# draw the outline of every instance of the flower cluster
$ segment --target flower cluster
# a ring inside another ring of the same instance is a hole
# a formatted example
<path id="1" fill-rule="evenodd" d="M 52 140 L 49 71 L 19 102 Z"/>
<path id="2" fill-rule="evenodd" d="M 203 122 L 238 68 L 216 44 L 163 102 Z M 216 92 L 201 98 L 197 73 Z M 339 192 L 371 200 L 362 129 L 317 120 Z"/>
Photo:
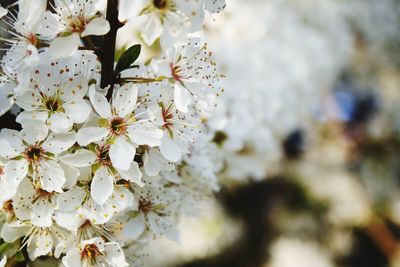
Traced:
<path id="1" fill-rule="evenodd" d="M 143 17 L 140 24 L 143 29 L 141 35 L 146 43 L 151 46 L 159 37 L 162 44 L 167 44 L 171 42 L 171 40 L 184 37 L 186 32 L 191 31 L 199 31 L 203 25 L 204 17 L 204 12 L 208 11 L 212 13 L 218 13 L 225 8 L 225 0 L 152 0 L 140 0 L 140 13 Z"/>
<path id="2" fill-rule="evenodd" d="M 209 140 L 203 122 L 211 112 L 221 90 L 218 84 L 221 77 L 206 45 L 196 32 L 200 30 L 205 12 L 219 12 L 225 7 L 224 1 L 215 0 L 189 1 L 159 0 L 147 1 L 139 15 L 145 23 L 141 33 L 147 44 L 161 38 L 164 44 L 159 57 L 151 59 L 148 64 L 134 63 L 140 55 L 140 44 L 129 48 L 121 56 L 115 67 L 108 70 L 104 62 L 107 43 L 104 36 L 117 33 L 113 29 L 124 25 L 113 25 L 107 14 L 119 11 L 109 12 L 113 6 L 105 1 L 85 0 L 57 0 L 48 2 L 44 0 L 19 0 L 17 5 L 0 8 L 5 34 L 1 37 L 6 52 L 1 61 L 0 98 L 0 116 L 12 108 L 18 112 L 16 120 L 21 130 L 2 129 L 0 133 L 0 238 L 6 242 L 20 245 L 32 261 L 41 256 L 55 256 L 66 266 L 137 266 L 141 253 L 136 249 L 146 244 L 149 238 L 163 235 L 173 240 L 178 240 L 177 219 L 181 211 L 193 213 L 197 199 L 217 188 L 215 170 L 211 168 L 212 155 L 203 151 Z M 112 79 L 102 87 L 106 71 Z"/>

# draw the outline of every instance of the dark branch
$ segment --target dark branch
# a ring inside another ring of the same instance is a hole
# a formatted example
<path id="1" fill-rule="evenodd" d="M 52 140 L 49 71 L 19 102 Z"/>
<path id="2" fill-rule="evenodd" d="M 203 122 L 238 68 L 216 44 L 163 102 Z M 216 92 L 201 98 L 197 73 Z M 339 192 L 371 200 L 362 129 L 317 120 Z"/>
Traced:
<path id="1" fill-rule="evenodd" d="M 110 24 L 110 30 L 108 34 L 104 38 L 103 48 L 101 56 L 102 67 L 101 76 L 101 87 L 104 88 L 110 85 L 110 88 L 107 95 L 107 99 L 111 99 L 113 88 L 115 82 L 114 67 L 115 56 L 116 38 L 118 29 L 124 25 L 119 21 L 118 16 L 119 12 L 118 7 L 118 0 L 108 0 L 106 17 Z"/>

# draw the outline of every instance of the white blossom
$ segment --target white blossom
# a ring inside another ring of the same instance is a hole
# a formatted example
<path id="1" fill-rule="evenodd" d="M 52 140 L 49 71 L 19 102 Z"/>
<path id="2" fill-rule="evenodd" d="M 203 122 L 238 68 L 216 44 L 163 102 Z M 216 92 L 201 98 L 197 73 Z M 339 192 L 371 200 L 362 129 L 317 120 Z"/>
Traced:
<path id="1" fill-rule="evenodd" d="M 25 179 L 21 183 L 18 188 L 16 196 L 12 200 L 13 210 L 16 216 L 22 221 L 29 220 L 32 222 L 32 225 L 40 227 L 50 227 L 53 223 L 53 216 L 56 206 L 57 192 L 49 192 L 42 189 L 40 187 L 36 188 L 34 186 L 29 180 Z"/>
<path id="2" fill-rule="evenodd" d="M 117 242 L 106 242 L 100 238 L 94 238 L 89 240 L 82 240 L 79 245 L 78 248 L 74 248 L 67 252 L 67 255 L 63 257 L 62 261 L 64 266 L 68 267 L 91 266 L 102 266 L 121 267 L 128 266 L 128 264 L 125 260 L 125 257 L 122 249 Z"/>
<path id="3" fill-rule="evenodd" d="M 55 12 L 47 11 L 44 16 L 40 31 L 40 33 L 49 39 L 53 39 L 50 44 L 49 50 L 56 58 L 69 57 L 76 53 L 80 42 L 80 38 L 92 35 L 105 35 L 110 29 L 109 22 L 101 15 L 97 15 L 100 11 L 96 5 L 95 1 L 56 0 L 53 8 Z"/>
<path id="4" fill-rule="evenodd" d="M 205 10 L 206 10 L 212 13 L 219 13 L 225 6 L 225 0 L 141 0 L 139 14 L 142 18 L 141 23 L 141 34 L 145 42 L 149 45 L 153 44 L 160 37 L 162 45 L 166 45 L 172 42 L 173 40 L 184 39 L 185 34 L 200 31 L 204 20 Z"/>
<path id="5" fill-rule="evenodd" d="M 36 119 L 43 120 L 49 129 L 56 133 L 68 132 L 72 127 L 74 123 L 82 123 L 86 121 L 91 112 L 91 108 L 87 102 L 82 98 L 87 94 L 88 82 L 84 77 L 80 75 L 70 78 L 66 81 L 62 81 L 59 75 L 52 75 L 55 73 L 47 66 L 39 66 L 35 71 L 33 77 L 32 88 L 27 90 L 16 98 L 16 103 L 25 110 L 17 116 L 17 121 L 23 124 L 25 120 Z"/>
<path id="6" fill-rule="evenodd" d="M 136 209 L 136 207 L 133 194 L 123 185 L 116 185 L 110 198 L 108 198 L 104 204 L 100 205 L 91 197 L 90 188 L 87 184 L 82 186 L 77 186 L 59 195 L 57 200 L 59 208 L 56 214 L 56 221 L 65 228 L 75 232 L 86 220 L 89 220 L 95 224 L 103 224 L 109 221 L 117 213 L 130 209 Z M 70 220 L 66 221 L 63 220 L 67 213 Z"/>
<path id="7" fill-rule="evenodd" d="M 3 64 L 4 64 L 16 71 L 25 71 L 30 67 L 35 66 L 39 61 L 39 55 L 40 40 L 37 35 L 39 30 L 40 22 L 44 14 L 46 6 L 46 0 L 29 1 L 25 0 L 19 0 L 19 10 L 17 19 L 12 14 L 2 20 L 12 28 L 6 31 L 8 31 L 12 37 L 3 41 L 10 46 L 6 54 L 2 59 Z"/>
<path id="8" fill-rule="evenodd" d="M 164 188 L 157 180 L 151 179 L 155 182 L 149 182 L 149 178 L 145 187 L 141 188 L 136 186 L 134 191 L 138 204 L 138 209 L 139 213 L 135 216 L 125 225 L 124 230 L 125 235 L 133 239 L 137 239 L 144 231 L 149 230 L 156 236 L 164 235 L 170 239 L 175 241 L 179 240 L 179 234 L 176 223 L 178 210 L 179 210 L 179 194 L 174 188 Z"/>
<path id="9" fill-rule="evenodd" d="M 221 77 L 216 68 L 215 63 L 212 59 L 212 53 L 207 50 L 207 45 L 201 42 L 199 38 L 193 37 L 187 42 L 177 44 L 166 51 L 166 55 L 160 59 L 151 61 L 155 75 L 168 78 L 174 90 L 174 100 L 178 110 L 185 113 L 188 112 L 188 106 L 195 100 L 205 100 L 210 95 L 215 95 L 219 93 L 218 82 Z"/>
<path id="10" fill-rule="evenodd" d="M 0 133 L 0 145 L 1 149 L 0 156 L 11 160 L 4 166 L 4 178 L 7 183 L 15 185 L 16 188 L 28 174 L 30 172 L 32 182 L 40 184 L 41 188 L 49 192 L 62 192 L 62 187 L 66 180 L 64 172 L 59 164 L 57 155 L 71 147 L 75 142 L 75 133 L 73 132 L 56 135 L 51 134 L 42 138 L 27 133 L 23 133 L 13 130 L 3 129 Z"/>
<path id="11" fill-rule="evenodd" d="M 174 241 L 179 241 L 178 220 L 180 214 L 209 190 L 218 190 L 212 182 L 216 171 L 205 152 L 207 145 L 196 146 L 196 141 L 201 139 L 205 126 L 204 122 L 212 112 L 211 107 L 220 91 L 218 83 L 221 77 L 209 51 L 201 39 L 187 34 L 202 30 L 205 11 L 218 14 L 224 7 L 225 1 L 194 0 L 186 1 L 177 0 L 147 1 L 140 2 L 141 14 L 130 14 L 128 20 L 140 19 L 144 25 L 140 36 L 149 44 L 160 38 L 162 45 L 159 55 L 153 56 L 146 62 L 140 57 L 132 64 L 134 50 L 127 49 L 117 63 L 106 67 L 106 52 L 116 54 L 116 47 L 109 51 L 108 33 L 116 35 L 116 28 L 123 27 L 125 22 L 116 22 L 109 18 L 110 2 L 105 0 L 20 0 L 15 4 L 0 8 L 0 18 L 4 26 L 0 39 L 3 44 L 4 55 L 1 60 L 0 87 L 0 116 L 9 112 L 16 116 L 14 129 L 0 129 L 0 238 L 27 253 L 31 262 L 42 256 L 52 256 L 65 266 L 139 266 L 142 247 L 146 246 L 149 236 L 156 237 L 165 236 Z M 7 259 L 2 258 L 0 266 L 5 266 Z M 103 85 L 108 75 L 108 86 Z"/>
<path id="12" fill-rule="evenodd" d="M 194 140 L 195 134 L 194 132 L 200 128 L 198 120 L 189 114 L 180 112 L 176 106 L 176 102 L 172 94 L 173 90 L 171 86 L 168 82 L 163 82 L 157 90 L 163 92 L 160 98 L 156 99 L 157 104 L 151 108 L 151 114 L 154 118 L 154 123 L 163 129 L 164 133 L 160 147 L 161 155 L 166 159 L 173 162 L 177 162 L 187 150 L 188 143 L 192 143 Z"/>
<path id="13" fill-rule="evenodd" d="M 98 142 L 102 140 L 108 139 L 111 143 L 109 147 L 109 156 L 114 167 L 125 171 L 129 170 L 134 157 L 137 145 L 147 145 L 151 147 L 160 145 L 162 136 L 162 132 L 147 120 L 140 120 L 137 114 L 132 113 L 137 106 L 137 97 L 138 91 L 137 87 L 132 84 L 127 84 L 115 90 L 112 101 L 110 105 L 104 96 L 98 92 L 92 87 L 90 93 L 91 102 L 93 106 L 100 118 L 98 121 L 99 127 L 84 127 L 78 132 L 77 139 L 79 144 L 85 146 L 93 142 Z"/>

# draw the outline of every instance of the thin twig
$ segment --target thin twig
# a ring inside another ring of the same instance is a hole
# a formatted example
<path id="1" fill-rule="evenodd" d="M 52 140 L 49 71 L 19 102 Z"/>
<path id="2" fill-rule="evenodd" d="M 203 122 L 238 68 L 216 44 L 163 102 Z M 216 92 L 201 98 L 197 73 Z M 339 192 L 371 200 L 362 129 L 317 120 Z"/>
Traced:
<path id="1" fill-rule="evenodd" d="M 128 82 L 137 83 L 150 83 L 163 81 L 163 80 L 168 78 L 162 76 L 161 77 L 153 78 L 134 77 L 129 77 L 119 78 L 116 80 L 120 83 L 130 83 Z"/>
<path id="2" fill-rule="evenodd" d="M 85 43 L 87 43 L 87 44 L 90 49 L 90 50 L 97 51 L 98 51 L 98 49 L 93 41 L 90 37 L 91 36 L 86 36 L 84 39 Z"/>
<path id="3" fill-rule="evenodd" d="M 96 47 L 91 48 L 93 47 L 79 47 L 78 50 L 86 50 L 98 52 L 100 51 L 100 48 Z"/>

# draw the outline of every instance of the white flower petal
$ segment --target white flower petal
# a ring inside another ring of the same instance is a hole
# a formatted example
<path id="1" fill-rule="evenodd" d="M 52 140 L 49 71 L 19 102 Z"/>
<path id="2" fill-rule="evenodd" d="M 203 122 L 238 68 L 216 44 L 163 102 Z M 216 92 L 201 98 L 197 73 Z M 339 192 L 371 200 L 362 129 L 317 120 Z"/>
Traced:
<path id="1" fill-rule="evenodd" d="M 176 226 L 177 226 L 176 222 L 167 217 L 163 217 L 159 216 L 153 212 L 150 212 L 147 216 L 148 221 L 150 229 L 157 235 L 164 235 L 168 238 L 173 241 L 179 242 L 179 231 Z"/>
<path id="2" fill-rule="evenodd" d="M 50 227 L 52 224 L 52 217 L 54 210 L 54 209 L 48 201 L 43 199 L 38 199 L 32 206 L 32 216 L 33 214 L 31 221 L 33 225 L 41 227 Z"/>
<path id="3" fill-rule="evenodd" d="M 116 142 L 110 146 L 109 155 L 113 166 L 118 169 L 123 170 L 128 170 L 135 156 L 136 150 L 133 146 L 133 145 L 126 141 L 127 140 L 123 137 L 118 137 L 120 138 L 117 138 Z"/>
<path id="4" fill-rule="evenodd" d="M 49 10 L 44 13 L 41 23 L 41 24 L 38 30 L 38 33 L 43 35 L 48 38 L 52 39 L 56 38 L 57 33 L 62 32 L 65 28 L 65 26 L 60 23 L 60 18 L 58 14 L 52 12 L 52 11 Z M 30 0 L 23 0 L 26 1 L 32 1 Z"/>
<path id="5" fill-rule="evenodd" d="M 176 108 L 180 111 L 184 113 L 187 113 L 188 111 L 188 107 L 192 100 L 192 97 L 190 93 L 187 89 L 183 87 L 181 83 L 177 82 L 176 81 L 174 88 L 174 101 Z"/>
<path id="6" fill-rule="evenodd" d="M 37 48 L 35 46 L 31 45 L 27 45 L 26 49 L 26 53 L 30 55 L 29 56 L 25 56 L 23 60 L 23 61 L 26 65 L 27 66 L 33 66 L 37 65 L 40 59 L 39 56 L 39 52 Z"/>
<path id="7" fill-rule="evenodd" d="M 29 144 L 33 145 L 34 144 L 45 139 L 48 135 L 48 127 L 47 127 L 45 122 L 39 119 L 32 119 L 28 120 L 23 120 L 21 124 L 22 124 L 22 128 L 21 133 L 22 139 Z"/>
<path id="8" fill-rule="evenodd" d="M 51 42 L 48 51 L 52 54 L 54 58 L 63 58 L 72 57 L 78 50 L 80 39 L 78 34 L 76 33 L 72 33 L 71 35 L 64 37 L 58 37 L 56 38 Z"/>
<path id="9" fill-rule="evenodd" d="M 119 186 L 117 187 L 116 187 L 109 202 L 109 203 L 113 208 L 116 212 L 120 212 L 132 207 L 135 206 L 134 197 L 131 191 L 125 187 L 123 186 Z"/>
<path id="10" fill-rule="evenodd" d="M 66 82 L 62 84 L 60 90 L 63 94 L 62 93 L 61 98 L 64 102 L 68 102 L 83 98 L 86 94 L 88 90 L 88 82 L 86 78 L 82 75 L 78 75 L 78 76 L 71 78 Z"/>
<path id="11" fill-rule="evenodd" d="M 87 218 L 82 216 L 78 211 L 71 212 L 67 212 L 59 210 L 56 210 L 54 217 L 55 222 L 60 226 L 70 231 L 71 231 L 75 232 L 84 222 Z"/>
<path id="12" fill-rule="evenodd" d="M 167 181 L 176 184 L 181 184 L 183 182 L 182 177 L 181 177 L 174 171 L 165 171 L 161 173 L 160 176 Z"/>
<path id="13" fill-rule="evenodd" d="M 175 140 L 170 137 L 169 134 L 164 134 L 164 135 L 161 146 L 160 147 L 160 151 L 163 156 L 164 157 L 168 160 L 175 162 L 176 162 L 180 159 L 182 155 L 181 150 L 177 143 L 176 144 Z"/>
<path id="14" fill-rule="evenodd" d="M 84 204 L 83 209 L 82 207 L 83 217 L 84 217 L 97 224 L 103 224 L 108 222 L 112 217 L 114 215 L 115 211 L 109 203 L 109 200 L 104 203 L 104 204 L 100 205 L 96 203 L 93 199 L 94 198 L 89 198 Z"/>
<path id="15" fill-rule="evenodd" d="M 21 139 L 20 134 L 18 131 L 9 129 L 2 129 L 0 133 L 0 156 L 6 158 L 12 158 L 17 156 L 24 151 L 25 148 L 23 144 Z"/>
<path id="16" fill-rule="evenodd" d="M 26 235 L 30 229 L 31 227 L 18 221 L 14 221 L 16 222 L 8 223 L 4 224 L 1 230 L 1 235 L 2 239 L 6 242 L 11 243 L 15 242 L 18 239 Z"/>
<path id="17" fill-rule="evenodd" d="M 0 186 L 1 190 L 0 199 L 0 203 L 2 203 L 9 200 L 15 196 L 17 192 L 17 186 L 13 185 L 15 184 L 10 184 L 4 179 L 0 179 Z"/>
<path id="18" fill-rule="evenodd" d="M 169 59 L 163 59 L 161 60 L 157 59 L 153 59 L 151 62 L 151 66 L 153 70 L 154 68 L 155 73 L 159 76 L 172 77 L 172 73 Z M 170 87 L 169 82 L 164 82 L 162 86 L 166 86 Z"/>
<path id="19" fill-rule="evenodd" d="M 109 23 L 105 18 L 101 17 L 97 17 L 97 18 L 92 19 L 88 24 L 85 29 L 81 34 L 82 38 L 83 37 L 91 35 L 104 35 L 108 33 L 110 29 L 110 27 Z"/>
<path id="20" fill-rule="evenodd" d="M 71 247 L 73 245 L 72 241 L 73 242 L 71 238 L 66 238 L 68 239 L 62 239 L 57 241 L 59 242 L 56 242 L 53 254 L 56 259 L 59 259 L 61 255 L 66 253 Z"/>
<path id="21" fill-rule="evenodd" d="M 155 125 L 149 122 L 139 122 L 134 125 L 130 126 L 128 129 L 129 136 L 132 142 L 139 145 L 147 145 L 151 147 L 160 146 L 162 141 L 163 136 L 164 132 Z"/>
<path id="22" fill-rule="evenodd" d="M 7 258 L 5 255 L 2 260 L 0 262 L 0 267 L 5 267 L 7 262 Z"/>
<path id="23" fill-rule="evenodd" d="M 66 114 L 73 120 L 73 122 L 78 124 L 83 123 L 87 120 L 92 110 L 90 105 L 84 100 L 80 99 L 72 102 L 66 103 L 63 106 L 64 109 Z"/>
<path id="24" fill-rule="evenodd" d="M 5 165 L 4 170 L 4 178 L 6 182 L 10 185 L 14 185 L 16 189 L 17 187 L 26 176 L 28 172 L 28 168 L 29 164 L 26 160 L 11 160 Z"/>
<path id="25" fill-rule="evenodd" d="M 37 0 L 33 1 L 29 0 L 19 0 L 18 3 L 19 4 L 18 21 L 21 22 L 22 26 L 21 30 L 32 32 L 36 32 L 36 30 L 42 19 L 46 9 L 47 4 L 47 0 Z"/>
<path id="26" fill-rule="evenodd" d="M 92 169 L 91 166 L 87 166 L 89 167 L 85 167 L 79 168 L 79 171 L 80 173 L 77 179 L 77 180 L 85 182 L 90 182 L 91 178 Z"/>
<path id="27" fill-rule="evenodd" d="M 13 87 L 9 84 L 4 85 L 0 86 L 0 116 L 4 115 L 7 111 L 11 108 L 15 101 L 13 94 Z"/>
<path id="28" fill-rule="evenodd" d="M 89 97 L 92 104 L 95 110 L 102 118 L 106 118 L 107 119 L 111 118 L 111 107 L 107 100 L 105 96 L 97 92 L 94 85 L 92 85 L 89 90 Z"/>
<path id="29" fill-rule="evenodd" d="M 34 194 L 35 196 L 36 191 L 33 186 L 29 179 L 24 179 L 19 185 L 17 190 L 18 194 L 13 200 L 13 204 L 14 212 L 18 219 L 22 221 L 29 220 L 31 220 L 32 216 L 32 207 L 30 204 L 32 201 Z"/>
<path id="30" fill-rule="evenodd" d="M 155 158 L 151 157 L 148 152 L 145 152 L 144 156 L 143 154 L 143 166 L 146 174 L 151 177 L 159 174 L 160 171 L 162 166 L 161 162 Z"/>
<path id="31" fill-rule="evenodd" d="M 104 252 L 104 245 L 105 243 L 103 239 L 99 237 L 97 237 L 87 240 L 83 240 L 81 243 L 82 247 L 92 244 L 96 245 L 96 246 L 100 252 Z"/>
<path id="32" fill-rule="evenodd" d="M 218 13 L 222 11 L 226 6 L 225 0 L 205 0 L 204 5 L 204 9 L 212 13 Z"/>
<path id="33" fill-rule="evenodd" d="M 108 129 L 99 127 L 84 127 L 86 128 L 81 128 L 77 134 L 77 141 L 79 145 L 84 146 L 85 146 L 93 142 L 98 142 L 104 140 L 107 136 L 109 132 Z"/>
<path id="34" fill-rule="evenodd" d="M 159 225 L 161 220 L 160 216 L 157 215 L 153 212 L 149 212 L 147 215 L 147 220 L 149 227 L 154 234 L 159 236 L 163 234 L 164 234 L 164 230 L 162 226 Z"/>
<path id="35" fill-rule="evenodd" d="M 143 187 L 145 184 L 141 181 L 142 175 L 141 171 L 140 171 L 138 163 L 134 161 L 132 161 L 129 170 L 126 171 L 117 169 L 117 171 L 120 175 L 122 179 L 133 182 L 140 186 L 141 187 Z"/>
<path id="36" fill-rule="evenodd" d="M 108 262 L 115 266 L 122 267 L 128 266 L 130 265 L 126 262 L 124 253 L 122 249 L 118 243 L 114 242 L 107 242 L 109 243 L 105 243 L 104 248 L 105 256 Z"/>
<path id="37" fill-rule="evenodd" d="M 46 161 L 42 161 L 37 171 L 37 175 L 38 175 L 40 180 L 42 189 L 47 191 L 50 192 L 59 192 L 59 193 L 63 192 L 62 188 L 66 180 L 64 172 L 59 164 L 54 160 L 50 160 Z"/>
<path id="38" fill-rule="evenodd" d="M 40 91 L 38 90 L 28 90 L 23 93 L 24 94 L 17 95 L 16 100 L 16 104 L 25 110 L 28 111 L 36 110 L 41 107 L 42 103 L 42 99 L 40 95 Z"/>
<path id="39" fill-rule="evenodd" d="M 66 178 L 66 182 L 65 182 L 63 187 L 66 189 L 70 189 L 75 185 L 80 174 L 80 170 L 78 170 L 78 169 L 60 162 L 60 166 L 61 166 L 64 172 Z"/>
<path id="40" fill-rule="evenodd" d="M 124 226 L 123 231 L 124 236 L 125 236 L 133 240 L 135 240 L 139 238 L 143 233 L 146 229 L 146 223 L 144 218 L 141 214 L 132 219 Z"/>
<path id="41" fill-rule="evenodd" d="M 78 167 L 84 167 L 91 166 L 96 161 L 97 157 L 95 153 L 91 151 L 84 149 L 82 149 L 77 151 L 73 154 L 69 154 L 59 157 L 59 160 L 64 163 L 71 166 Z"/>
<path id="42" fill-rule="evenodd" d="M 177 1 L 177 9 L 184 13 L 189 19 L 190 21 L 190 29 L 189 27 L 190 32 L 195 32 L 200 31 L 204 23 L 204 18 L 203 1 L 187 1 L 183 0 L 185 1 Z"/>
<path id="43" fill-rule="evenodd" d="M 37 92 L 43 94 L 48 97 L 54 97 L 59 89 L 59 84 L 60 80 L 58 79 L 59 75 L 60 74 L 54 71 L 56 71 L 55 67 L 49 66 L 51 65 L 47 63 L 45 64 L 41 64 L 35 68 L 34 69 L 32 74 L 32 78 L 34 83 L 38 88 L 31 89 Z M 40 102 L 43 106 L 43 100 L 46 100 L 41 98 Z"/>
<path id="44" fill-rule="evenodd" d="M 76 140 L 76 133 L 74 132 L 68 132 L 70 133 L 58 134 L 51 134 L 47 139 L 42 145 L 42 148 L 46 151 L 55 154 L 59 154 L 67 150 L 75 144 Z"/>
<path id="45" fill-rule="evenodd" d="M 59 210 L 66 211 L 73 211 L 78 209 L 82 204 L 86 195 L 85 189 L 84 188 L 76 187 L 59 195 L 57 201 L 57 205 L 59 208 Z"/>
<path id="46" fill-rule="evenodd" d="M 80 267 L 82 266 L 81 261 L 81 255 L 79 249 L 75 247 L 74 247 L 69 251 L 67 252 L 66 257 L 65 255 L 62 259 L 62 262 L 65 267 Z"/>
<path id="47" fill-rule="evenodd" d="M 60 133 L 69 131 L 72 127 L 73 126 L 73 122 L 71 118 L 69 118 L 65 113 L 59 112 L 55 112 L 57 113 L 53 113 L 47 121 L 46 124 L 48 125 L 49 129 L 53 131 L 55 133 Z"/>
<path id="48" fill-rule="evenodd" d="M 28 253 L 31 260 L 33 260 L 37 258 L 38 257 L 47 255 L 51 253 L 53 248 L 53 240 L 51 235 L 46 231 L 42 231 L 34 236 L 30 242 L 28 246 Z"/>
<path id="49" fill-rule="evenodd" d="M 7 16 L 8 10 L 0 6 L 0 18 L 4 17 L 6 14 Z"/>
<path id="50" fill-rule="evenodd" d="M 109 198 L 112 194 L 114 187 L 114 177 L 111 175 L 106 167 L 100 167 L 102 168 L 98 169 L 94 176 L 93 180 L 91 184 L 91 195 L 95 202 L 102 206 Z"/>
<path id="51" fill-rule="evenodd" d="M 157 105 L 150 107 L 149 111 L 150 117 L 151 118 L 153 123 L 161 128 L 165 123 L 164 121 L 163 110 L 161 106 Z"/>
<path id="52" fill-rule="evenodd" d="M 161 154 L 159 150 L 155 149 L 150 149 L 144 153 L 143 158 L 143 165 L 145 172 L 148 176 L 154 176 L 158 175 L 160 171 L 165 170 L 170 170 L 173 168 L 173 164 L 166 160 Z"/>
<path id="53" fill-rule="evenodd" d="M 141 33 L 141 35 L 144 41 L 147 45 L 152 45 L 155 41 L 156 39 L 160 37 L 163 31 L 163 26 L 160 21 L 160 20 L 157 15 L 149 14 L 148 17 L 143 22 L 140 28 L 142 28 Z"/>
<path id="54" fill-rule="evenodd" d="M 125 117 L 133 112 L 134 109 L 137 101 L 138 92 L 138 88 L 132 83 L 128 83 L 130 84 L 126 84 L 114 91 L 112 106 L 116 111 L 117 115 L 121 117 Z"/>
<path id="55" fill-rule="evenodd" d="M 46 111 L 38 111 L 34 110 L 36 111 L 24 111 L 18 114 L 18 115 L 16 118 L 16 122 L 17 122 L 23 125 L 24 123 L 25 125 L 27 121 L 28 122 L 32 120 L 39 120 L 45 122 L 48 118 L 48 112 Z"/>

